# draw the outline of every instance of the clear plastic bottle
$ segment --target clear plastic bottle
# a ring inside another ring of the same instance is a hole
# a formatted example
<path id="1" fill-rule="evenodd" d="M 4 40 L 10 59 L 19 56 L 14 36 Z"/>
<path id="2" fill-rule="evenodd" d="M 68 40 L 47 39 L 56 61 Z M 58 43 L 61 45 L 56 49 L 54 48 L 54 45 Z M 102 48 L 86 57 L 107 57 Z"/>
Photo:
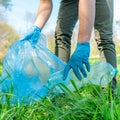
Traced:
<path id="1" fill-rule="evenodd" d="M 90 72 L 87 73 L 87 77 L 85 79 L 83 76 L 82 80 L 78 80 L 73 71 L 71 69 L 66 80 L 64 82 L 62 79 L 63 75 L 63 71 L 60 71 L 55 73 L 50 76 L 49 80 L 49 84 L 48 86 L 52 88 L 53 86 L 55 89 L 55 91 L 59 92 L 57 93 L 62 92 L 58 86 L 56 85 L 60 83 L 61 83 L 67 86 L 70 90 L 74 90 L 74 86 L 72 84 L 70 80 L 74 80 L 76 85 L 77 85 L 77 88 L 79 88 L 88 83 L 91 83 L 97 85 L 107 85 L 113 78 L 115 74 L 115 70 L 114 69 L 109 63 L 105 62 L 99 62 L 97 63 L 96 63 L 92 65 L 91 64 L 91 68 Z"/>

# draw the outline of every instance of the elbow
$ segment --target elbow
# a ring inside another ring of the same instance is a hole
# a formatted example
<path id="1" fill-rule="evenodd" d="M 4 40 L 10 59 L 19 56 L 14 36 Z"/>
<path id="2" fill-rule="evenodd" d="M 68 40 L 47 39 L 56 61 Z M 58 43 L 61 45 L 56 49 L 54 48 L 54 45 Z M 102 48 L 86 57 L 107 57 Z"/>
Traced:
<path id="1" fill-rule="evenodd" d="M 40 0 L 40 4 L 41 6 L 45 6 L 46 9 L 52 10 L 53 6 L 52 0 Z"/>

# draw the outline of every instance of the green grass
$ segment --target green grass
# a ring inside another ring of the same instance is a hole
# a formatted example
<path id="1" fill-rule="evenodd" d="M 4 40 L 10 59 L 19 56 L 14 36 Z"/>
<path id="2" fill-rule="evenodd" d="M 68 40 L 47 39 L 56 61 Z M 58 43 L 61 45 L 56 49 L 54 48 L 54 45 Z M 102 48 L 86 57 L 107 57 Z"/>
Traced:
<path id="1" fill-rule="evenodd" d="M 72 84 L 74 87 L 76 91 L 72 92 L 70 89 L 65 86 L 61 84 L 60 87 L 65 93 L 52 98 L 47 97 L 47 98 L 37 101 L 34 103 L 29 104 L 31 105 L 26 105 L 24 102 L 22 106 L 18 103 L 17 103 L 13 105 L 9 104 L 9 98 L 7 104 L 0 101 L 0 120 L 120 120 L 120 82 L 118 82 L 116 92 L 117 93 L 113 99 L 113 97 L 107 85 L 106 89 L 102 89 L 101 86 L 97 86 L 89 84 L 88 84 L 84 86 L 80 89 L 79 90 L 73 80 Z M 91 61 L 89 62 L 94 63 L 97 61 L 99 61 L 99 59 L 93 58 L 89 60 Z M 118 67 L 120 64 L 120 56 L 118 59 Z M 1 91 L 0 94 L 0 100 L 2 96 L 2 95 Z M 118 80 L 120 78 L 120 74 L 118 74 Z"/>
<path id="2" fill-rule="evenodd" d="M 36 101 L 36 103 L 28 105 L 24 104 L 21 106 L 18 104 L 12 105 L 0 103 L 0 120 L 5 120 L 3 119 L 12 120 L 120 120 L 120 95 L 120 85 L 118 85 L 117 90 L 118 94 L 114 99 L 111 94 L 109 98 L 109 93 L 107 87 L 105 91 L 99 86 L 87 85 L 78 90 L 74 92 L 70 91 L 69 88 L 68 88 L 63 85 L 61 85 L 61 88 L 65 91 L 66 91 L 64 95 L 59 95 L 54 98 L 46 98 L 42 100 L 38 101 Z M 76 86 L 75 83 L 74 86 Z"/>

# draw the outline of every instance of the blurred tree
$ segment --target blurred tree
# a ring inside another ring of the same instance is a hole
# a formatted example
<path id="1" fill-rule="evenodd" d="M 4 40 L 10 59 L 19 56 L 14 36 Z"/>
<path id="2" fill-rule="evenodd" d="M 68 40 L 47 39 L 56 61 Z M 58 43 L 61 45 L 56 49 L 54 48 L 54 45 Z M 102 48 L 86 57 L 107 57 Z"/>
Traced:
<path id="1" fill-rule="evenodd" d="M 2 21 L 0 21 L 0 63 L 2 61 L 5 54 L 8 48 L 15 40 L 19 39 L 19 35 L 11 26 L 6 23 Z"/>
<path id="2" fill-rule="evenodd" d="M 12 0 L 0 0 L 0 5 L 4 7 L 6 8 L 4 9 L 11 9 L 12 5 Z"/>
<path id="3" fill-rule="evenodd" d="M 52 31 L 45 34 L 45 36 L 47 41 L 47 45 L 48 49 L 54 53 L 55 53 L 55 42 L 54 35 L 54 31 Z"/>
<path id="4" fill-rule="evenodd" d="M 0 20 L 5 21 L 7 21 L 6 12 L 6 10 L 9 10 L 10 11 L 12 7 L 12 0 L 0 0 Z"/>

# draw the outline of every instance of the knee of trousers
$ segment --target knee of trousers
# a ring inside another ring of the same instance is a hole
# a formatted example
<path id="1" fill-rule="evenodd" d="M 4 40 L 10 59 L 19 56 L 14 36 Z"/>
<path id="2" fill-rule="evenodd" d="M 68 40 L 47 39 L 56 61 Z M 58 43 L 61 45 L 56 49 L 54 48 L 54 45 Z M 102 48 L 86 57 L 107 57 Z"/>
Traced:
<path id="1" fill-rule="evenodd" d="M 63 36 L 62 39 L 60 36 L 58 40 L 57 38 L 55 41 L 55 54 L 65 62 L 67 63 L 70 57 L 71 49 L 71 41 L 67 39 L 66 40 Z"/>

